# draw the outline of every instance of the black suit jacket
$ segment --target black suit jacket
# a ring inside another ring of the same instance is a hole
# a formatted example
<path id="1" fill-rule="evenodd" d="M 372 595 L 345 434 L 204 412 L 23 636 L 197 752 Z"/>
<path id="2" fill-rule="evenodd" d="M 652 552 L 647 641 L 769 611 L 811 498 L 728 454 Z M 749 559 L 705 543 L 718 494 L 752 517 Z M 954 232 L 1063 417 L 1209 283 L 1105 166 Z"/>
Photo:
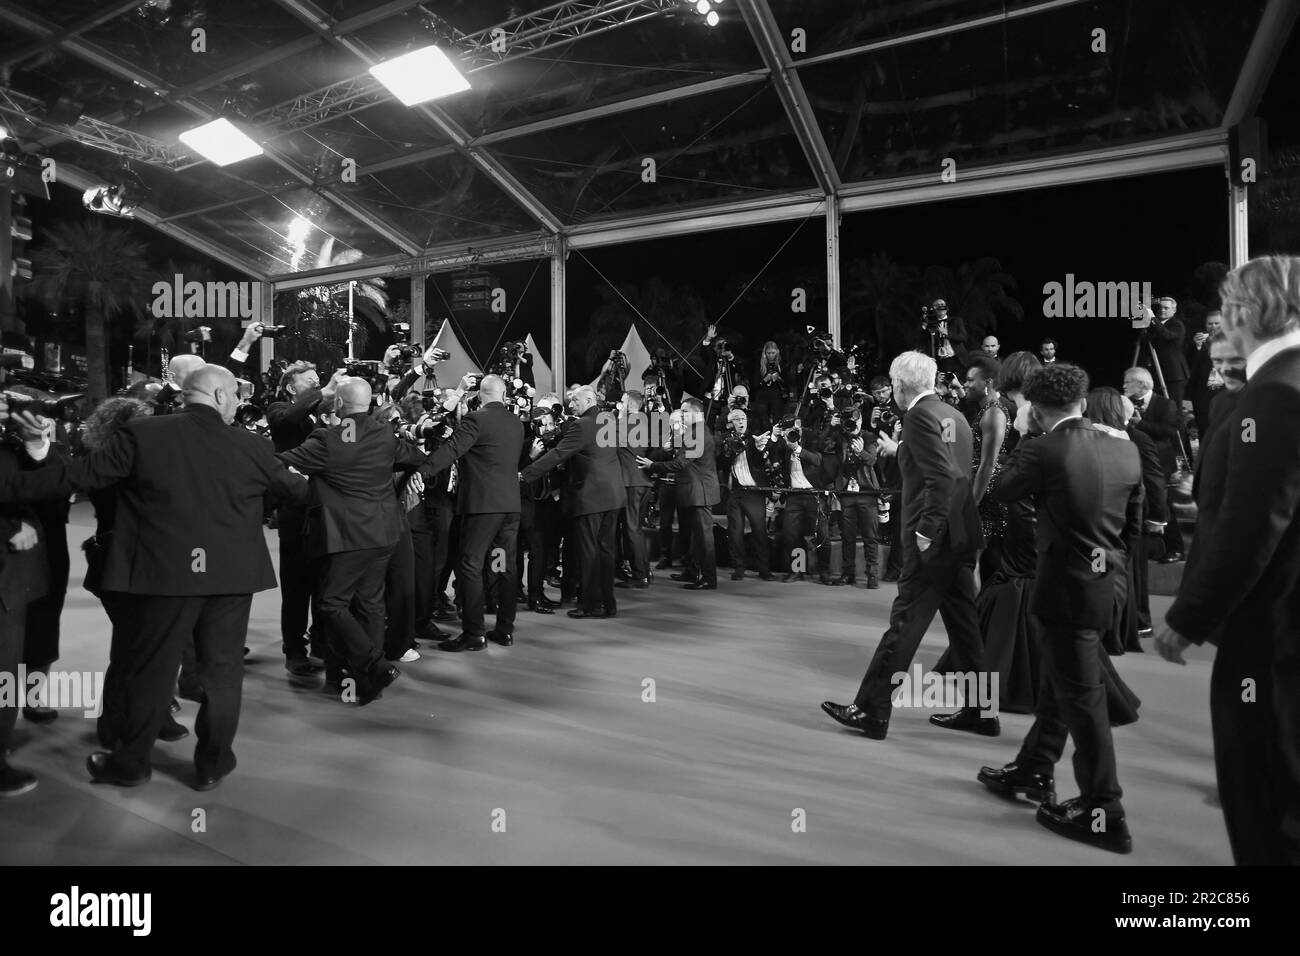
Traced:
<path id="1" fill-rule="evenodd" d="M 1204 449 L 1199 485 L 1198 520 L 1178 596 L 1165 618 L 1170 627 L 1195 643 L 1270 641 L 1274 658 L 1294 660 L 1300 651 L 1300 429 L 1300 348 L 1279 353 L 1254 372 L 1233 403 L 1224 405 L 1208 448 Z"/>
<path id="2" fill-rule="evenodd" d="M 600 410 L 593 406 L 582 415 L 567 422 L 558 445 L 526 467 L 522 473 L 525 481 L 532 482 L 561 464 L 566 463 L 567 480 L 563 494 L 566 515 L 579 516 L 619 509 L 626 503 L 626 494 L 616 441 L 608 440 L 609 426 L 602 429 Z M 606 437 L 599 437 L 603 430 Z"/>
<path id="3" fill-rule="evenodd" d="M 48 564 L 46 552 L 46 538 L 36 511 L 32 506 L 11 501 L 7 495 L 0 507 L 0 602 L 6 612 L 12 612 L 45 595 L 48 589 Z M 41 466 L 31 460 L 24 451 L 6 444 L 0 444 L 0 486 L 7 485 L 16 477 Z M 8 546 L 9 539 L 19 532 L 25 522 L 39 535 L 37 545 L 25 551 L 11 551 Z M 49 454 L 56 455 L 56 449 L 52 447 Z"/>
<path id="4" fill-rule="evenodd" d="M 1198 429 L 1203 434 L 1208 426 L 1209 418 L 1209 405 L 1214 396 L 1221 392 L 1223 388 L 1211 389 L 1208 382 L 1213 365 L 1209 355 L 1210 345 L 1207 339 L 1200 349 L 1191 353 L 1189 364 L 1189 380 L 1185 397 L 1191 400 Z"/>
<path id="5" fill-rule="evenodd" d="M 1167 484 L 1166 475 L 1154 441 L 1147 434 L 1136 427 L 1130 427 L 1125 430 L 1139 453 L 1144 493 L 1143 516 L 1145 520 L 1163 522 L 1167 520 Z"/>
<path id="6" fill-rule="evenodd" d="M 695 427 L 693 448 L 688 450 L 685 441 L 677 447 L 671 460 L 657 462 L 649 468 L 652 473 L 660 475 L 674 475 L 676 479 L 675 503 L 677 507 L 711 507 L 721 501 L 720 489 L 716 467 L 717 453 L 713 432 L 702 423 L 698 423 Z"/>
<path id="7" fill-rule="evenodd" d="M 134 418 L 121 427 L 106 444 L 88 456 L 71 461 L 56 461 L 0 484 L 0 500 L 33 499 L 115 487 L 116 512 L 104 568 L 102 590 L 133 594 L 167 596 L 246 594 L 275 587 L 276 582 L 263 531 L 264 496 L 269 493 L 295 500 L 307 498 L 307 483 L 281 466 L 265 439 L 243 429 L 226 425 L 215 410 L 204 406 L 186 406 L 172 416 Z"/>
<path id="8" fill-rule="evenodd" d="M 1177 406 L 1173 400 L 1161 396 L 1153 392 L 1147 396 L 1146 407 L 1142 412 L 1138 428 L 1153 439 L 1166 477 L 1172 474 L 1176 470 L 1177 444 L 1177 436 L 1181 428 L 1181 415 Z"/>
<path id="9" fill-rule="evenodd" d="M 732 444 L 732 450 L 744 455 L 752 478 L 757 486 L 770 486 L 772 481 L 768 471 L 768 459 L 757 447 L 754 436 L 751 432 L 747 432 L 738 444 Z M 718 459 L 720 485 L 727 487 L 740 487 L 735 481 L 732 469 L 739 454 L 728 455 L 729 442 L 725 441 L 719 450 Z"/>
<path id="10" fill-rule="evenodd" d="M 282 452 L 298 447 L 319 426 L 313 416 L 321 401 L 320 389 L 309 389 L 294 397 L 292 401 L 275 401 L 268 406 L 266 417 L 275 452 Z"/>
<path id="11" fill-rule="evenodd" d="M 338 425 L 315 429 L 298 447 L 278 454 L 279 460 L 309 476 L 311 486 L 303 530 L 309 552 L 319 554 L 392 547 L 400 537 L 404 515 L 394 493 L 394 469 L 413 470 L 427 461 L 426 456 L 395 437 L 390 427 L 364 412 L 347 415 Z"/>
<path id="12" fill-rule="evenodd" d="M 1172 318 L 1163 323 L 1153 319 L 1148 329 L 1149 338 L 1155 354 L 1159 361 L 1166 383 L 1185 382 L 1188 378 L 1189 370 L 1184 347 L 1186 335 L 1183 322 L 1177 318 Z M 1144 361 L 1144 366 L 1152 370 L 1153 379 L 1156 377 L 1153 366 L 1148 356 Z"/>
<path id="13" fill-rule="evenodd" d="M 524 424 L 501 402 L 492 402 L 465 416 L 445 444 L 429 456 L 426 475 L 435 475 L 447 469 L 453 461 L 459 460 L 458 473 L 457 514 L 474 514 L 519 513 L 521 509 L 520 468 L 526 457 Z"/>
<path id="14" fill-rule="evenodd" d="M 984 545 L 981 525 L 972 493 L 971 470 L 973 443 L 969 425 L 960 412 L 932 393 L 919 400 L 904 416 L 898 463 L 902 481 L 903 529 L 902 543 L 905 553 L 917 550 L 917 532 L 932 541 L 929 551 L 948 546 L 955 555 L 972 555 Z"/>
<path id="15" fill-rule="evenodd" d="M 1135 444 L 1093 428 L 1087 418 L 1064 421 L 1050 434 L 1021 441 L 1002 471 L 993 491 L 994 499 L 1010 503 L 1032 495 L 1036 506 L 1037 571 L 1030 610 L 1041 620 L 1066 626 L 1103 629 L 1113 622 L 1117 584 L 1125 578 L 1129 550 L 1141 532 L 1143 489 L 1140 456 Z"/>

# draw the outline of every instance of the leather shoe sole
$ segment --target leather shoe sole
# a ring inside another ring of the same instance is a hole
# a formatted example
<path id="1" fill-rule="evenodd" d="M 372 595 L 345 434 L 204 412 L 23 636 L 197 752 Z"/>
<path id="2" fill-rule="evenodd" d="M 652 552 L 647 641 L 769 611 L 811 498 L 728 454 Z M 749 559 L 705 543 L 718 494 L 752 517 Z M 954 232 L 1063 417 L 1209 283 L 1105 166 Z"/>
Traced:
<path id="1" fill-rule="evenodd" d="M 821 703 L 821 708 L 824 712 L 838 723 L 847 728 L 859 731 L 871 739 L 882 740 L 886 739 L 889 723 L 860 713 L 855 717 L 843 714 L 844 708 L 830 701 Z"/>
<path id="2" fill-rule="evenodd" d="M 1035 783 L 1015 782 L 1015 779 L 992 768 L 983 767 L 977 776 L 978 781 L 985 785 L 990 791 L 1008 799 L 1014 800 L 1021 795 L 1038 804 L 1051 800 L 1054 796 L 1054 786 L 1051 781 L 1041 784 Z"/>

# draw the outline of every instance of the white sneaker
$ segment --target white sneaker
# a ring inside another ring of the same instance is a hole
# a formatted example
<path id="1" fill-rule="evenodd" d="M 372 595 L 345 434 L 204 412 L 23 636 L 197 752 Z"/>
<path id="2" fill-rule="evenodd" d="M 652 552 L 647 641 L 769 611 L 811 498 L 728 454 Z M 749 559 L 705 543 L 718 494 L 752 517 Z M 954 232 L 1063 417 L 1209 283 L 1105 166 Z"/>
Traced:
<path id="1" fill-rule="evenodd" d="M 419 651 L 411 647 L 400 659 L 400 663 L 411 663 L 422 658 Z"/>

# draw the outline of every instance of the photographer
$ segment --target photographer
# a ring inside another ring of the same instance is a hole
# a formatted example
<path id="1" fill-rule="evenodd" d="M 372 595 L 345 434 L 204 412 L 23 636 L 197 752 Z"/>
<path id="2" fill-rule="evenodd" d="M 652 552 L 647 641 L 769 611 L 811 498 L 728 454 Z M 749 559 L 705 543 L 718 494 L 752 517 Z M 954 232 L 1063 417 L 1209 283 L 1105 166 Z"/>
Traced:
<path id="1" fill-rule="evenodd" d="M 771 484 L 764 452 L 770 439 L 770 434 L 755 436 L 749 431 L 749 419 L 743 410 L 735 409 L 728 414 L 726 431 L 719 455 L 719 462 L 725 470 L 726 508 L 730 555 L 733 567 L 732 580 L 744 580 L 747 565 L 745 541 L 745 520 L 749 522 L 759 576 L 763 580 L 772 580 L 774 576 L 770 571 L 771 548 L 766 519 L 767 492 L 756 490 Z"/>
<path id="2" fill-rule="evenodd" d="M 727 339 L 718 337 L 716 324 L 710 324 L 702 343 L 705 366 L 704 379 L 706 389 L 705 398 L 711 403 L 720 402 L 742 378 L 740 363 L 735 354 L 730 348 Z"/>
<path id="3" fill-rule="evenodd" d="M 959 317 L 950 315 L 945 299 L 937 299 L 927 308 L 923 309 L 922 330 L 926 333 L 928 350 L 937 363 L 941 372 L 962 376 L 965 371 L 963 367 L 967 334 L 963 320 Z"/>
<path id="4" fill-rule="evenodd" d="M 876 468 L 880 443 L 878 436 L 863 428 L 860 410 L 844 414 L 844 422 L 841 426 L 843 457 L 835 487 L 842 511 L 841 574 L 837 584 L 852 586 L 855 582 L 857 538 L 861 537 L 863 542 L 865 576 L 867 589 L 879 589 L 878 560 L 879 493 L 880 483 Z"/>
<path id="5" fill-rule="evenodd" d="M 779 419 L 784 409 L 787 387 L 785 383 L 781 353 L 775 341 L 769 341 L 764 344 L 758 363 L 757 378 L 753 400 L 753 409 L 756 427 L 766 429 Z"/>
<path id="6" fill-rule="evenodd" d="M 646 543 L 642 525 L 646 505 L 653 482 L 646 472 L 637 466 L 636 459 L 647 455 L 649 446 L 630 443 L 638 431 L 649 434 L 650 429 L 645 426 L 647 420 L 642 410 L 643 396 L 638 390 L 625 391 L 621 405 L 623 439 L 620 443 L 618 453 L 626 495 L 626 503 L 620 519 L 620 540 L 623 554 L 630 566 L 630 577 L 615 586 L 640 589 L 647 587 L 650 579 Z"/>
<path id="7" fill-rule="evenodd" d="M 387 347 L 382 360 L 383 367 L 390 373 L 387 391 L 394 402 L 400 401 L 421 377 L 426 378 L 426 388 L 438 387 L 435 370 L 437 364 L 450 359 L 450 353 L 433 345 L 421 353 L 418 346 L 409 344 L 394 344 Z"/>
<path id="8" fill-rule="evenodd" d="M 786 495 L 781 524 L 782 560 L 788 568 L 782 582 L 802 580 L 807 569 L 806 558 L 798 559 L 803 553 L 803 543 L 806 536 L 815 535 L 817 542 L 815 550 L 820 583 L 830 586 L 830 547 L 826 496 L 814 493 L 830 489 L 841 466 L 836 456 L 812 449 L 824 446 L 820 432 L 800 429 L 799 422 L 786 421 L 774 427 L 772 433 L 775 440 L 775 454 L 783 482 L 791 490 Z"/>
<path id="9" fill-rule="evenodd" d="M 499 351 L 496 359 L 488 371 L 503 378 L 509 387 L 514 387 L 515 380 L 530 388 L 536 386 L 533 371 L 533 355 L 528 351 L 525 341 L 507 342 Z"/>
<path id="10" fill-rule="evenodd" d="M 1144 330 L 1149 339 L 1152 352 L 1158 361 L 1166 395 L 1181 412 L 1183 399 L 1189 372 L 1184 346 L 1186 335 L 1184 323 L 1177 317 L 1177 302 L 1169 297 L 1161 297 L 1154 301 L 1154 320 L 1147 325 Z M 1155 375 L 1155 365 L 1149 354 L 1143 354 L 1142 366 L 1150 371 L 1157 382 L 1160 378 Z"/>
<path id="11" fill-rule="evenodd" d="M 625 384 L 629 369 L 629 363 L 626 355 L 618 350 L 612 350 L 595 382 L 591 386 L 603 402 L 616 403 L 622 399 L 625 389 Z"/>
<path id="12" fill-rule="evenodd" d="M 527 607 L 537 614 L 550 615 L 560 606 L 558 602 L 550 600 L 545 593 L 546 574 L 550 557 L 558 550 L 562 516 L 559 502 L 560 494 L 553 476 L 549 474 L 524 483 L 521 492 L 520 533 L 528 551 L 527 573 Z M 540 396 L 534 407 L 525 442 L 529 462 L 534 461 L 556 447 L 561 437 L 561 429 L 556 417 L 559 406 L 557 395 Z M 525 549 L 520 548 L 520 563 Z"/>
<path id="13" fill-rule="evenodd" d="M 321 632 L 321 614 L 314 587 L 321 571 L 319 559 L 308 553 L 304 536 L 307 504 L 283 501 L 277 511 L 281 608 L 280 623 L 286 670 L 295 677 L 310 677 L 321 669 L 307 658 L 309 649 L 318 660 L 325 657 L 325 637 Z M 312 432 L 323 424 L 319 413 L 322 402 L 332 403 L 339 386 L 346 378 L 345 370 L 337 370 L 322 389 L 314 363 L 299 361 L 286 366 L 279 382 L 280 398 L 267 408 L 267 419 L 274 451 L 285 452 L 299 447 Z M 309 608 L 312 622 L 308 629 Z"/>

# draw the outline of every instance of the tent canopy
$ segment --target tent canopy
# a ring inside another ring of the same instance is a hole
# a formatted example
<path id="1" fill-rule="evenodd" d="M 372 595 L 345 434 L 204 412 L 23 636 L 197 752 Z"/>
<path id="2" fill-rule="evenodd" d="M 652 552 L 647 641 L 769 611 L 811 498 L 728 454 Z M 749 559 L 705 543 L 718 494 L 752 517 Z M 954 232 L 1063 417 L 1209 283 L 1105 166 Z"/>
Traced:
<path id="1" fill-rule="evenodd" d="M 842 211 L 971 194 L 1059 181 L 1222 162 L 1227 129 L 1252 113 L 1300 6 L 1285 0 L 1086 0 L 943 0 L 865 4 L 828 0 L 717 0 L 715 27 L 686 0 L 608 0 L 601 2 L 352 0 L 326 5 L 311 0 L 146 2 L 0 0 L 0 119 L 29 155 L 56 160 L 59 183 L 79 189 L 124 181 L 145 200 L 136 217 L 249 274 L 283 286 L 311 275 L 416 274 L 487 259 L 552 255 L 559 241 L 575 247 L 809 215 L 825 205 Z M 433 42 L 452 54 L 472 89 L 415 107 L 403 106 L 367 72 L 375 64 Z M 226 115 L 262 145 L 264 154 L 219 168 L 180 144 L 179 133 Z"/>

